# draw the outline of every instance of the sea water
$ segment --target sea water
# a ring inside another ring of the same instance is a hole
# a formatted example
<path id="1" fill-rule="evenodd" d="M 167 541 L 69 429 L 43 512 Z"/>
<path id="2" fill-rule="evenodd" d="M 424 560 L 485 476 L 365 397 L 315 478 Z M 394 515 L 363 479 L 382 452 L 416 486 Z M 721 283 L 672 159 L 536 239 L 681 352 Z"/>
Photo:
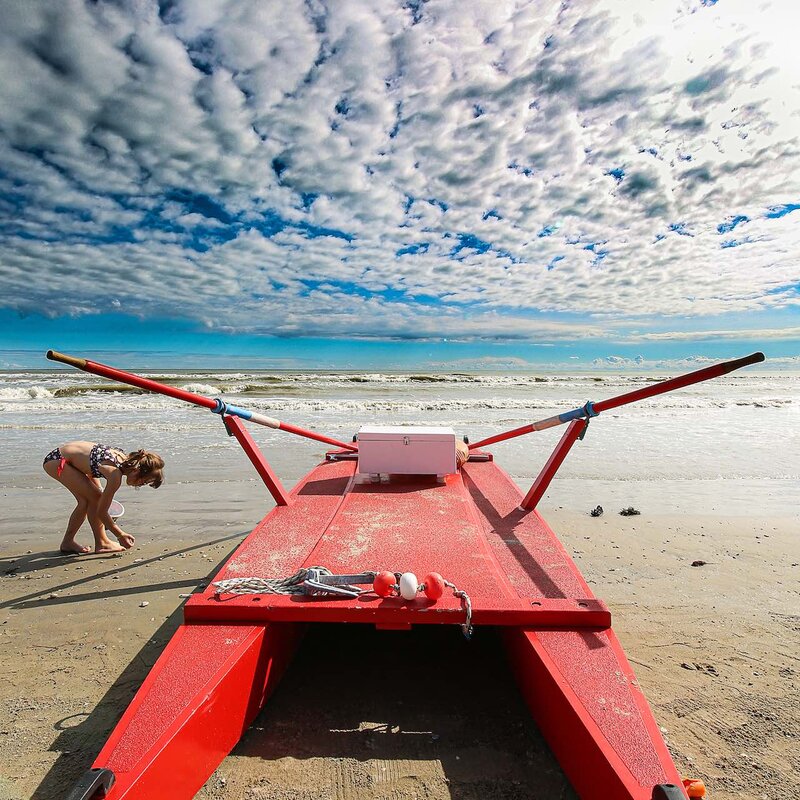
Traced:
<path id="1" fill-rule="evenodd" d="M 543 508 L 556 506 L 582 512 L 600 503 L 610 510 L 633 504 L 653 513 L 704 513 L 794 515 L 800 507 L 800 374 L 740 372 L 610 411 L 593 420 L 583 441 L 576 443 L 541 504 Z M 662 374 L 424 373 L 257 371 L 174 371 L 143 373 L 157 381 L 232 403 L 348 442 L 361 425 L 445 425 L 474 441 L 578 406 L 641 388 L 667 376 Z M 259 480 L 235 441 L 227 436 L 219 417 L 204 409 L 76 371 L 0 371 L 0 489 L 34 489 L 47 484 L 40 462 L 50 449 L 73 438 L 100 441 L 126 449 L 153 449 L 165 458 L 167 479 L 173 485 Z M 252 434 L 287 487 L 292 485 L 325 455 L 326 445 L 251 424 Z M 560 427 L 493 445 L 496 460 L 526 491 L 565 429 Z"/>

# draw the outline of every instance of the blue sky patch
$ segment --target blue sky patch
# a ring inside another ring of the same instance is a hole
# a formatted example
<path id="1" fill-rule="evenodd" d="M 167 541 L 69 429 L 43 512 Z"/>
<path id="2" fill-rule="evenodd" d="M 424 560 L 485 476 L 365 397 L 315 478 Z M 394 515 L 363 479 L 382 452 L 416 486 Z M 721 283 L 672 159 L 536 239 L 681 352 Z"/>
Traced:
<path id="1" fill-rule="evenodd" d="M 483 254 L 492 248 L 491 244 L 470 233 L 460 233 L 456 235 L 458 239 L 458 244 L 453 247 L 449 254 L 450 258 L 458 258 L 459 254 L 464 250 L 471 250 L 479 254 Z"/>
<path id="2" fill-rule="evenodd" d="M 685 222 L 680 222 L 676 223 L 669 224 L 669 229 L 677 234 L 682 236 L 693 237 L 694 235 L 687 228 Z"/>
<path id="3" fill-rule="evenodd" d="M 765 215 L 766 218 L 771 219 L 780 218 L 800 209 L 800 204 L 790 203 L 791 204 L 778 205 L 770 207 Z"/>
<path id="4" fill-rule="evenodd" d="M 398 258 L 405 255 L 414 255 L 427 252 L 430 246 L 430 242 L 422 242 L 405 246 L 397 250 L 395 254 Z"/>
<path id="5" fill-rule="evenodd" d="M 735 229 L 738 225 L 749 221 L 748 217 L 744 215 L 735 215 L 725 222 L 721 223 L 716 227 L 719 234 L 727 233 Z"/>

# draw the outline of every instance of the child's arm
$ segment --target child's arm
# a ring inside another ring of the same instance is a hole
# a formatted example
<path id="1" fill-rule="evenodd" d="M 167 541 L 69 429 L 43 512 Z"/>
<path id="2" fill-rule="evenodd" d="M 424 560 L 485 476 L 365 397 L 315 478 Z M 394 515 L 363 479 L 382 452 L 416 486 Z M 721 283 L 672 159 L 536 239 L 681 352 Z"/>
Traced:
<path id="1" fill-rule="evenodd" d="M 107 483 L 98 503 L 98 515 L 100 520 L 107 530 L 111 531 L 122 545 L 127 549 L 133 546 L 135 540 L 133 536 L 128 534 L 117 525 L 111 517 L 109 513 L 110 506 L 115 493 L 120 487 L 122 478 L 121 474 L 117 469 L 107 477 Z"/>

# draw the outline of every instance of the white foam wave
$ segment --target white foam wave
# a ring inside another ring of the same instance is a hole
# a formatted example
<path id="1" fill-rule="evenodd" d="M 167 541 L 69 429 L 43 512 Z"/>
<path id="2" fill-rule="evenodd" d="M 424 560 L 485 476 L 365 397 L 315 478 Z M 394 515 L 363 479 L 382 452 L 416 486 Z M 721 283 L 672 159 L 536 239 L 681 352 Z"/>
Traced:
<path id="1" fill-rule="evenodd" d="M 22 387 L 0 388 L 0 402 L 23 402 L 31 400 L 43 400 L 52 398 L 54 393 L 42 386 L 28 386 Z"/>
<path id="2" fill-rule="evenodd" d="M 381 398 L 269 398 L 249 396 L 238 399 L 235 394 L 224 393 L 223 398 L 247 408 L 268 413 L 290 414 L 357 415 L 385 412 L 398 413 L 507 411 L 535 413 L 537 418 L 562 413 L 583 404 L 584 400 L 575 398 L 570 402 L 557 398 L 534 397 L 526 398 L 501 396 L 479 397 Z M 179 401 L 158 395 L 101 393 L 88 393 L 70 397 L 56 397 L 50 390 L 35 387 L 30 389 L 0 390 L 0 412 L 47 413 L 106 413 L 121 412 L 138 414 L 157 411 L 187 411 L 186 405 L 176 405 Z M 644 414 L 655 411 L 716 408 L 723 409 L 735 407 L 763 409 L 788 407 L 799 403 L 798 398 L 780 397 L 724 400 L 716 398 L 698 397 L 667 399 L 663 397 L 644 401 L 630 407 L 633 413 Z M 220 392 L 200 392 L 216 397 Z M 615 415 L 620 412 L 611 411 L 606 415 Z"/>
<path id="3" fill-rule="evenodd" d="M 182 386 L 181 388 L 186 391 L 202 395 L 211 395 L 216 393 L 219 391 L 219 387 L 212 386 L 208 384 L 198 383 L 189 383 Z"/>

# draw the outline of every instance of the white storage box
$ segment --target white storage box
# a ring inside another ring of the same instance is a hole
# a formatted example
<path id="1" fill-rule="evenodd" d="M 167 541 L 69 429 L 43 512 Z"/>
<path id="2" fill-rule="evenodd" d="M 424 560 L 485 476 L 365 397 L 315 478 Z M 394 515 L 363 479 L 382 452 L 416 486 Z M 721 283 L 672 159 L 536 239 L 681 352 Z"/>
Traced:
<path id="1" fill-rule="evenodd" d="M 443 475 L 456 473 L 455 431 L 450 427 L 410 427 L 362 426 L 358 433 L 358 472 L 374 475 L 384 473 L 430 475 Z"/>

